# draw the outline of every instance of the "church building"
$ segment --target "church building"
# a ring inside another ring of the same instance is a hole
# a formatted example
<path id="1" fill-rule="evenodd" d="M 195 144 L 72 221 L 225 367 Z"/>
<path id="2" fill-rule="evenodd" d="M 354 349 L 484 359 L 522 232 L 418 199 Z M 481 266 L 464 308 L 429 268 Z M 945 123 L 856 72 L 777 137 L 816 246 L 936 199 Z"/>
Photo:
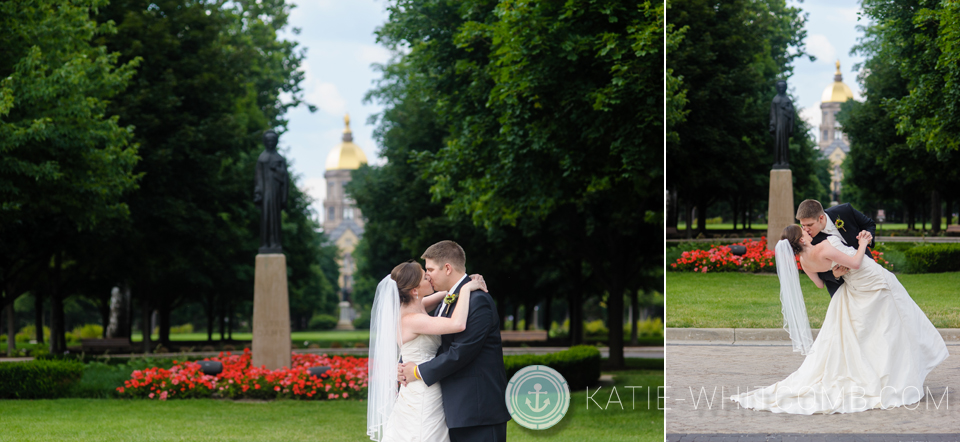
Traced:
<path id="1" fill-rule="evenodd" d="M 836 63 L 836 71 L 834 77 L 834 82 L 823 91 L 821 107 L 822 115 L 819 148 L 830 161 L 831 165 L 831 183 L 830 187 L 831 205 L 835 205 L 841 202 L 841 186 L 843 174 L 841 165 L 849 152 L 849 140 L 840 130 L 839 125 L 836 121 L 836 115 L 840 110 L 842 103 L 854 97 L 851 88 L 842 81 L 839 59 Z"/>
<path id="2" fill-rule="evenodd" d="M 349 116 L 347 114 L 341 143 L 334 147 L 327 157 L 325 177 L 327 188 L 324 203 L 324 218 L 323 229 L 329 241 L 337 246 L 339 253 L 338 262 L 340 269 L 338 283 L 341 288 L 340 319 L 336 329 L 353 329 L 352 321 L 354 316 L 350 303 L 356 266 L 353 254 L 364 230 L 364 221 L 359 209 L 355 206 L 355 202 L 346 196 L 344 186 L 350 182 L 352 172 L 368 161 L 361 148 L 353 142 Z"/>

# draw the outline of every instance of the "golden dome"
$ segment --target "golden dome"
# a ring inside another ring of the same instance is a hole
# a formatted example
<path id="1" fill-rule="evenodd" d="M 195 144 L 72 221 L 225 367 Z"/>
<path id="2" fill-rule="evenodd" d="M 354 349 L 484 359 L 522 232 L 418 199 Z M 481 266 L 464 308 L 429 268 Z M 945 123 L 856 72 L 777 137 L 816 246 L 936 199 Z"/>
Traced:
<path id="1" fill-rule="evenodd" d="M 824 90 L 821 99 L 822 102 L 844 102 L 854 97 L 853 93 L 849 86 L 842 82 L 842 76 L 840 70 L 840 63 L 837 59 L 836 66 L 836 70 L 833 83 Z"/>
<path id="2" fill-rule="evenodd" d="M 345 123 L 345 128 L 343 132 L 342 143 L 333 148 L 328 157 L 326 163 L 326 170 L 336 170 L 345 169 L 354 170 L 367 163 L 367 159 L 364 153 L 360 147 L 352 142 L 352 132 L 349 126 L 349 115 L 347 114 L 344 119 Z"/>

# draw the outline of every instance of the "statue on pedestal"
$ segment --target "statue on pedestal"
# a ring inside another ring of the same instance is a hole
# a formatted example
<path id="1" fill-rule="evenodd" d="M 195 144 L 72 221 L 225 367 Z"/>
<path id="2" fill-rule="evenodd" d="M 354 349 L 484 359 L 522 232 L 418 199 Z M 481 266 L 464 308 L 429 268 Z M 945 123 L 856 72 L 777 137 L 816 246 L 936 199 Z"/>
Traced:
<path id="1" fill-rule="evenodd" d="M 775 140 L 775 162 L 772 169 L 789 169 L 788 157 L 789 151 L 789 139 L 793 131 L 795 110 L 788 96 L 786 95 L 787 85 L 786 81 L 781 80 L 776 83 L 777 94 L 771 104 L 769 133 L 774 134 Z"/>
<path id="2" fill-rule="evenodd" d="M 266 150 L 260 154 L 256 166 L 256 181 L 254 195 L 254 203 L 262 209 L 260 230 L 261 234 L 261 246 L 259 250 L 260 254 L 282 253 L 281 236 L 281 210 L 286 208 L 289 182 L 286 160 L 277 152 L 278 134 L 272 130 L 268 130 L 264 133 L 263 140 Z"/>

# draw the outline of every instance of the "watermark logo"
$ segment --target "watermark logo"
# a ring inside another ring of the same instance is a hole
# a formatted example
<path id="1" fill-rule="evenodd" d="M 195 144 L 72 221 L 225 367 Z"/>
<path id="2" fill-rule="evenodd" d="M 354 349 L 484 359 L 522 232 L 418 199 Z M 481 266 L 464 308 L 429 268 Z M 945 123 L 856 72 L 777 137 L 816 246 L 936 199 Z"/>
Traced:
<path id="1" fill-rule="evenodd" d="M 568 384 L 564 377 L 552 368 L 541 365 L 534 365 L 523 368 L 513 376 L 507 386 L 505 397 L 509 413 L 515 422 L 522 426 L 530 429 L 541 430 L 549 428 L 557 424 L 567 412 L 570 402 L 570 393 Z"/>

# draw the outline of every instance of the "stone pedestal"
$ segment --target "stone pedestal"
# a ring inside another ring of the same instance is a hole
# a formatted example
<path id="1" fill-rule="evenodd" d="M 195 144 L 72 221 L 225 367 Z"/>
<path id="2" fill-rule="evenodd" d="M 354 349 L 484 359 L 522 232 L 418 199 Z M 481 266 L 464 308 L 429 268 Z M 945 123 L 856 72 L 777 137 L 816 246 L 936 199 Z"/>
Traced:
<path id="1" fill-rule="evenodd" d="M 271 370 L 291 366 L 291 335 L 286 263 L 285 254 L 259 254 L 256 256 L 253 321 L 252 366 L 263 366 Z"/>
<path id="2" fill-rule="evenodd" d="M 354 311 L 348 301 L 341 301 L 338 305 L 340 312 L 340 316 L 335 329 L 338 330 L 355 330 L 353 323 L 354 315 Z"/>
<path id="3" fill-rule="evenodd" d="M 768 207 L 768 215 L 767 246 L 769 250 L 775 250 L 776 243 L 779 241 L 782 231 L 785 227 L 792 224 L 796 224 L 795 217 L 795 209 L 793 200 L 792 179 L 792 173 L 790 169 L 770 170 L 770 181 Z"/>

